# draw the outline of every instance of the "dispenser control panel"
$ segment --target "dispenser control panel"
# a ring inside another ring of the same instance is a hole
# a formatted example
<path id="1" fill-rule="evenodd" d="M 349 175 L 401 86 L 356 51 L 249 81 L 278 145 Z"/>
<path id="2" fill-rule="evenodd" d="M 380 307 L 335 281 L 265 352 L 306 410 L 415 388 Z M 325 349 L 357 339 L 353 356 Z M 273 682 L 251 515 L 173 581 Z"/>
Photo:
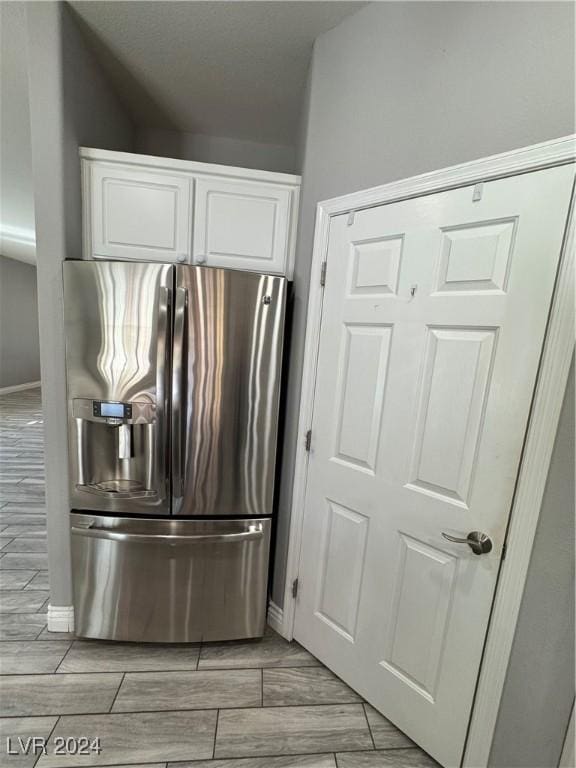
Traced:
<path id="1" fill-rule="evenodd" d="M 128 403 L 105 401 L 93 401 L 93 416 L 109 419 L 132 419 L 132 405 Z"/>
<path id="2" fill-rule="evenodd" d="M 156 403 L 139 401 L 125 402 L 87 398 L 74 398 L 72 402 L 72 416 L 76 419 L 98 423 L 103 423 L 111 426 L 152 424 L 157 420 Z"/>

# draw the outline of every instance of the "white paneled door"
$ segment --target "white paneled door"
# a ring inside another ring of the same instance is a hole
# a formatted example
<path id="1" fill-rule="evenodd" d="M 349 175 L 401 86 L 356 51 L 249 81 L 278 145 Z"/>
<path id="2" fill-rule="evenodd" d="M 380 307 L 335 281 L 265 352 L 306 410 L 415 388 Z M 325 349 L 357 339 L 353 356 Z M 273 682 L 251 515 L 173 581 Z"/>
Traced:
<path id="1" fill-rule="evenodd" d="M 404 201 L 333 218 L 330 227 L 327 274 L 322 319 L 295 626 L 296 638 L 446 767 L 460 765 L 488 623 L 555 280 L 574 178 L 573 166 L 564 166 Z M 464 539 L 473 531 L 488 535 L 492 551 L 476 555 L 469 544 L 449 541 L 442 534 Z"/>

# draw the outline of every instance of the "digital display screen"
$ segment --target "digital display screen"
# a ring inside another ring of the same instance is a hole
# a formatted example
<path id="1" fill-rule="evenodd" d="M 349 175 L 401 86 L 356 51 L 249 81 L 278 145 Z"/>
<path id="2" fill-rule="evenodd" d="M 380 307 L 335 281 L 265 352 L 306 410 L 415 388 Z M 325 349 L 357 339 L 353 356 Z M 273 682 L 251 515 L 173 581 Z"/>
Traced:
<path id="1" fill-rule="evenodd" d="M 100 404 L 100 415 L 103 417 L 111 417 L 124 418 L 124 406 L 122 403 L 102 402 Z"/>
<path id="2" fill-rule="evenodd" d="M 132 404 L 106 401 L 99 401 L 95 400 L 93 403 L 93 416 L 97 418 L 118 419 L 132 419 Z"/>

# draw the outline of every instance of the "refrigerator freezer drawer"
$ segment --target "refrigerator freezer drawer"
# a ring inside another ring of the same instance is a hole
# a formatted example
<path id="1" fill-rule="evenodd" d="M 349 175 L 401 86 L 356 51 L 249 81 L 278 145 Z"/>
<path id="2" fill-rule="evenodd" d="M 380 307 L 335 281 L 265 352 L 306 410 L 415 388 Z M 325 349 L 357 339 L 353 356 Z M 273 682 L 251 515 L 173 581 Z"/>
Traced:
<path id="1" fill-rule="evenodd" d="M 71 513 L 71 522 L 75 621 L 76 634 L 83 637 L 140 642 L 190 642 L 261 637 L 265 626 L 268 565 L 271 523 L 269 519 L 204 520 L 144 519 L 109 517 L 87 514 Z"/>

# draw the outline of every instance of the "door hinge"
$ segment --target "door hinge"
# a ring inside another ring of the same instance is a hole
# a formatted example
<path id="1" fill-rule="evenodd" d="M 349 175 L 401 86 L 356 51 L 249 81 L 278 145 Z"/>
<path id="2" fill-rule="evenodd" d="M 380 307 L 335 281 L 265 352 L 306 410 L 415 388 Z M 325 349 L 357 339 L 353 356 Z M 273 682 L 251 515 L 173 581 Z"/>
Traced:
<path id="1" fill-rule="evenodd" d="M 504 542 L 502 550 L 501 558 L 503 561 L 506 557 L 507 551 L 507 542 Z"/>
<path id="2" fill-rule="evenodd" d="M 299 580 L 300 579 L 296 578 L 295 578 L 292 583 L 292 596 L 295 600 L 298 594 Z"/>
<path id="3" fill-rule="evenodd" d="M 321 266 L 320 285 L 325 287 L 326 279 L 327 265 L 327 261 L 323 261 Z"/>
<path id="4" fill-rule="evenodd" d="M 306 432 L 305 439 L 305 449 L 308 453 L 309 452 L 311 448 L 312 434 L 312 430 L 310 429 Z"/>

